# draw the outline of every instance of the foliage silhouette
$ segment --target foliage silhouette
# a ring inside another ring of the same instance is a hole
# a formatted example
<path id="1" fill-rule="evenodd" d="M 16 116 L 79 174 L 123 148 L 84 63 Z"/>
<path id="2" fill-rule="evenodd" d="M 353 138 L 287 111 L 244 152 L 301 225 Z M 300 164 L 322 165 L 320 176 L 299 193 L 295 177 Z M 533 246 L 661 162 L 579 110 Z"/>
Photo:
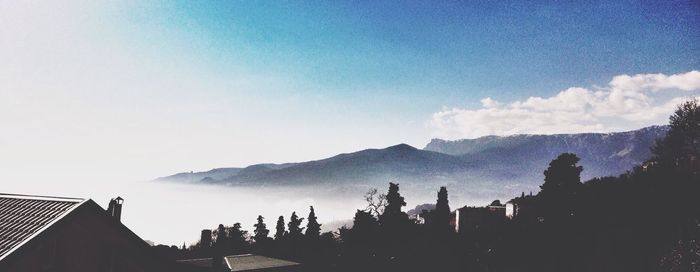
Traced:
<path id="1" fill-rule="evenodd" d="M 284 237 L 286 233 L 285 228 L 284 217 L 280 215 L 276 224 L 276 232 L 274 236 L 275 240 L 280 240 Z"/>
<path id="2" fill-rule="evenodd" d="M 321 224 L 318 223 L 313 206 L 310 206 L 310 210 L 309 214 L 307 218 L 307 225 L 305 235 L 309 238 L 318 238 L 320 235 L 321 228 Z"/>
<path id="3" fill-rule="evenodd" d="M 271 255 L 304 263 L 307 271 L 474 271 L 478 272 L 509 271 L 535 272 L 574 271 L 623 271 L 646 272 L 669 271 L 700 271 L 700 166 L 698 162 L 700 142 L 700 109 L 695 99 L 679 106 L 671 118 L 669 134 L 653 147 L 653 157 L 626 173 L 615 177 L 598 177 L 582 183 L 580 177 L 583 169 L 576 154 L 564 153 L 553 159 L 545 171 L 540 193 L 521 195 L 506 202 L 495 201 L 485 207 L 463 207 L 460 220 L 450 209 L 447 188 L 442 187 L 438 190 L 436 208 L 426 218 L 425 226 L 409 219 L 402 209 L 407 203 L 399 191 L 399 184 L 389 183 L 387 195 L 379 195 L 375 189 L 362 196 L 369 206 L 355 212 L 352 228 L 344 227 L 337 232 L 321 234 L 317 216 L 311 206 L 305 236 L 301 227 L 303 219 L 292 213 L 286 233 L 284 218 L 279 216 L 274 241 L 269 246 Z M 214 255 L 226 248 L 235 250 L 237 244 L 244 247 L 248 240 L 240 224 L 229 228 L 220 225 L 214 232 Z M 260 215 L 254 232 L 255 244 L 268 235 Z M 452 231 L 458 222 L 482 226 L 474 228 L 460 228 L 458 234 Z M 181 253 L 196 256 L 200 250 L 196 245 Z M 506 218 L 502 202 L 513 211 L 512 218 Z M 164 252 L 173 255 L 171 248 L 159 247 Z M 486 224 L 476 224 L 492 217 L 497 218 Z M 539 172 L 543 169 L 528 169 Z"/>

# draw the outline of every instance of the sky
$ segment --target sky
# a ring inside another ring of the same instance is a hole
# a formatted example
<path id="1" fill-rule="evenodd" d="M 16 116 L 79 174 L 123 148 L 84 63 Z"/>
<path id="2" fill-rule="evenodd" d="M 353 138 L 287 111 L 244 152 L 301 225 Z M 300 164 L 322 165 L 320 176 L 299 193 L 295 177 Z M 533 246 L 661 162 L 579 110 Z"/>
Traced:
<path id="1" fill-rule="evenodd" d="M 319 159 L 341 153 L 405 143 L 421 148 L 433 138 L 460 139 L 494 134 L 604 132 L 630 130 L 666 122 L 676 104 L 700 93 L 700 4 L 695 1 L 540 1 L 348 1 L 113 1 L 1 1 L 0 10 L 0 180 L 31 184 L 40 180 L 77 181 L 88 184 L 152 179 L 178 172 L 268 162 L 289 162 Z"/>

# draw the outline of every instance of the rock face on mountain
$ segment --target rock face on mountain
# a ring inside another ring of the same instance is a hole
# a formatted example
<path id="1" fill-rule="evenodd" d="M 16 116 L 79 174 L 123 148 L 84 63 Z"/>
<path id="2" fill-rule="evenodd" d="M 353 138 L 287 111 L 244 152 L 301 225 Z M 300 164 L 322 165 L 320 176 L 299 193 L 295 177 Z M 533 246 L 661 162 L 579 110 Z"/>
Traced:
<path id="1" fill-rule="evenodd" d="M 575 153 L 581 158 L 580 164 L 584 166 L 584 171 L 582 175 L 584 179 L 600 176 L 621 174 L 651 157 L 651 148 L 656 140 L 664 136 L 668 130 L 668 126 L 653 126 L 638 130 L 625 132 L 611 133 L 597 133 L 542 135 L 488 136 L 475 139 L 448 141 L 437 139 L 433 140 L 423 149 L 458 156 L 469 162 L 481 165 L 494 171 L 513 172 L 538 167 L 543 171 L 551 159 L 564 152 Z"/>
<path id="2" fill-rule="evenodd" d="M 437 186 L 447 185 L 451 193 L 495 199 L 495 196 L 534 190 L 542 183 L 542 173 L 552 159 L 564 152 L 576 153 L 581 159 L 580 164 L 585 168 L 581 176 L 584 180 L 592 177 L 621 174 L 650 157 L 650 148 L 658 138 L 663 137 L 669 129 L 664 126 L 656 126 L 628 132 L 543 135 L 490 136 L 467 140 L 448 141 L 436 139 L 431 141 L 423 150 L 404 144 L 393 146 L 383 149 L 369 149 L 352 153 L 342 154 L 326 159 L 299 163 L 277 164 L 259 164 L 241 168 L 218 168 L 206 172 L 182 173 L 157 179 L 163 181 L 219 184 L 235 186 L 293 187 L 298 186 L 310 186 L 333 188 L 337 191 L 351 191 L 355 194 L 370 187 L 384 187 L 388 181 L 400 181 L 402 190 L 424 191 L 432 197 Z"/>

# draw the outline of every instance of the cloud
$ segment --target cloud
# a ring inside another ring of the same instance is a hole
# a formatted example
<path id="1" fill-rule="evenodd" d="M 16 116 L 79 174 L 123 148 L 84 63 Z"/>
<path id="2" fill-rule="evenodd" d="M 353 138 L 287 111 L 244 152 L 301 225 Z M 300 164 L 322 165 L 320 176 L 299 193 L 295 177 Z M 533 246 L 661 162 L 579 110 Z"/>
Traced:
<path id="1" fill-rule="evenodd" d="M 475 109 L 446 108 L 433 114 L 429 123 L 433 136 L 446 139 L 473 138 L 488 135 L 534 134 L 578 133 L 583 132 L 605 132 L 634 129 L 644 126 L 666 123 L 668 117 L 677 105 L 697 94 L 700 89 L 700 71 L 691 71 L 686 73 L 670 75 L 658 74 L 617 75 L 603 88 L 590 88 L 572 87 L 562 91 L 551 97 L 530 97 L 524 100 L 505 103 L 487 97 L 481 100 L 481 108 Z"/>

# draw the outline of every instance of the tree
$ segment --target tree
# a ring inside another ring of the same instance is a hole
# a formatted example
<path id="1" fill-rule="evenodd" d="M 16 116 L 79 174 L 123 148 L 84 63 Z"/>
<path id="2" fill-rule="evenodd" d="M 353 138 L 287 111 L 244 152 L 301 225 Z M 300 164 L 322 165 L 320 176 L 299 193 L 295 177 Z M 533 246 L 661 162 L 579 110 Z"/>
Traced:
<path id="1" fill-rule="evenodd" d="M 386 198 L 387 204 L 382 214 L 380 215 L 379 220 L 382 226 L 389 228 L 397 227 L 407 222 L 407 215 L 403 212 L 401 210 L 403 206 L 406 206 L 406 202 L 404 201 L 404 197 L 401 196 L 399 192 L 399 184 L 395 184 L 390 182 L 389 187 L 388 193 L 386 194 Z"/>
<path id="2" fill-rule="evenodd" d="M 580 159 L 574 154 L 570 153 L 563 153 L 549 163 L 549 167 L 544 171 L 545 179 L 540 192 L 544 206 L 543 209 L 545 213 L 545 220 L 556 221 L 573 216 L 576 209 L 577 195 L 582 185 L 580 178 L 580 174 L 583 168 L 577 164 Z"/>
<path id="3" fill-rule="evenodd" d="M 437 201 L 435 209 L 431 213 L 430 211 L 431 223 L 436 231 L 442 232 L 446 232 L 451 229 L 449 224 L 451 211 L 449 206 L 448 195 L 447 189 L 443 185 L 438 192 L 437 197 Z"/>
<path id="4" fill-rule="evenodd" d="M 340 231 L 342 240 L 353 250 L 358 251 L 357 253 L 362 252 L 368 254 L 375 249 L 372 246 L 379 242 L 377 240 L 379 232 L 379 223 L 376 217 L 367 211 L 358 209 L 355 214 L 352 229 L 346 229 L 344 226 Z"/>
<path id="5" fill-rule="evenodd" d="M 382 214 L 386 205 L 386 194 L 378 194 L 378 190 L 375 188 L 371 188 L 364 196 L 365 200 L 367 203 L 367 208 L 364 210 L 377 217 Z"/>
<path id="6" fill-rule="evenodd" d="M 222 263 L 223 257 L 228 247 L 228 242 L 226 230 L 223 224 L 219 224 L 218 228 L 213 232 L 216 236 L 216 241 L 214 247 L 213 264 L 213 268 L 219 269 Z"/>
<path id="7" fill-rule="evenodd" d="M 229 252 L 241 253 L 247 251 L 249 246 L 247 239 L 248 232 L 242 229 L 241 223 L 235 223 L 233 226 L 227 229 L 227 234 L 229 242 Z"/>
<path id="8" fill-rule="evenodd" d="M 298 238 L 302 235 L 304 228 L 300 227 L 304 218 L 300 218 L 295 214 L 297 213 L 293 212 L 290 218 L 290 220 L 288 224 L 288 232 L 290 237 Z"/>
<path id="9" fill-rule="evenodd" d="M 376 233 L 379 227 L 379 223 L 377 219 L 370 213 L 366 211 L 361 210 L 357 210 L 357 211 L 354 217 L 352 231 L 356 233 L 356 236 L 365 237 L 371 237 L 375 233 Z"/>
<path id="10" fill-rule="evenodd" d="M 574 153 L 562 153 L 555 159 L 551 161 L 548 168 L 544 172 L 545 178 L 544 183 L 541 187 L 543 195 L 550 192 L 555 193 L 561 192 L 571 191 L 581 185 L 580 178 L 580 174 L 583 170 L 582 166 L 578 166 L 577 164 L 580 159 Z"/>
<path id="11" fill-rule="evenodd" d="M 253 225 L 255 226 L 254 233 L 254 238 L 256 242 L 261 242 L 268 239 L 269 230 L 266 228 L 266 224 L 264 222 L 264 218 L 260 214 L 257 218 L 257 223 Z"/>
<path id="12" fill-rule="evenodd" d="M 310 211 L 308 217 L 305 235 L 308 237 L 313 238 L 318 238 L 320 235 L 320 229 L 321 225 L 317 221 L 317 217 L 315 216 L 315 212 L 313 206 L 310 206 Z"/>
<path id="13" fill-rule="evenodd" d="M 283 216 L 279 216 L 278 220 L 276 224 L 276 232 L 274 236 L 275 240 L 279 240 L 283 238 L 285 235 L 285 225 Z"/>
<path id="14" fill-rule="evenodd" d="M 218 228 L 214 232 L 215 237 L 216 235 L 215 247 L 220 250 L 221 250 L 227 247 L 228 242 L 226 230 L 225 226 L 223 224 L 219 224 Z"/>
<path id="15" fill-rule="evenodd" d="M 670 128 L 665 138 L 657 142 L 653 149 L 654 159 L 663 166 L 670 167 L 689 166 L 697 168 L 697 161 L 700 157 L 700 106 L 697 99 L 692 99 L 679 106 L 670 118 Z M 691 165 L 694 161 L 696 165 Z"/>

